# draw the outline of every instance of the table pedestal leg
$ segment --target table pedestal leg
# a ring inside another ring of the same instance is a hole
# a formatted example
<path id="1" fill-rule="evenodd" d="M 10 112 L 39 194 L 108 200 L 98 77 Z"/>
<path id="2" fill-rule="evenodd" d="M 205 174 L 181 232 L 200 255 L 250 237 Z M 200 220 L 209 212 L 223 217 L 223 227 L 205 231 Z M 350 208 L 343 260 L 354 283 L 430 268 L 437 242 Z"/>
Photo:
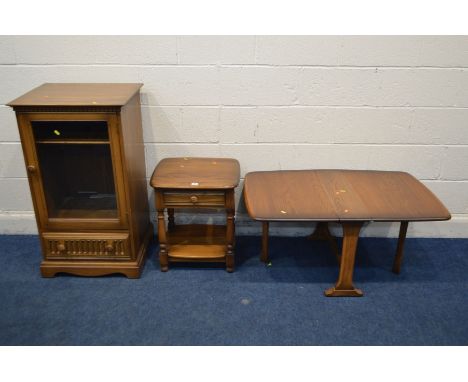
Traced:
<path id="1" fill-rule="evenodd" d="M 310 240 L 316 240 L 321 241 L 325 240 L 329 243 L 332 250 L 338 262 L 340 262 L 341 258 L 337 244 L 334 236 L 330 233 L 328 222 L 318 222 L 316 226 L 314 231 L 307 238 Z"/>
<path id="2" fill-rule="evenodd" d="M 363 295 L 362 291 L 354 287 L 352 280 L 353 276 L 355 257 L 356 249 L 360 230 L 362 226 L 362 222 L 351 222 L 347 223 L 343 223 L 343 241 L 342 252 L 339 276 L 335 286 L 326 290 L 324 294 L 328 297 L 348 296 L 346 297 L 359 297 Z"/>
<path id="3" fill-rule="evenodd" d="M 327 240 L 331 237 L 333 237 L 330 232 L 329 229 L 328 222 L 317 222 L 316 226 L 314 230 L 308 237 L 311 240 Z"/>
<path id="4" fill-rule="evenodd" d="M 268 244 L 269 226 L 269 222 L 262 222 L 262 242 L 261 257 L 261 261 L 267 264 L 268 260 Z"/>
<path id="5" fill-rule="evenodd" d="M 396 255 L 395 257 L 392 271 L 397 274 L 399 274 L 401 269 L 401 265 L 403 256 L 404 241 L 405 241 L 408 225 L 408 221 L 402 221 L 400 227 L 398 243 Z"/>

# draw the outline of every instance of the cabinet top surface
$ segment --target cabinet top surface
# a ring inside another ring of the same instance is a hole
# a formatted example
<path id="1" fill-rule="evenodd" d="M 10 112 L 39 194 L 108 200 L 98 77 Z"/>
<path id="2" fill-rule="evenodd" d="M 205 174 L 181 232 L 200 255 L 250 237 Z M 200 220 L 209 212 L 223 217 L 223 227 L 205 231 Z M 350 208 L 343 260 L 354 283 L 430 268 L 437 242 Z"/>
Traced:
<path id="1" fill-rule="evenodd" d="M 45 83 L 10 102 L 8 105 L 13 107 L 20 106 L 124 106 L 131 98 L 144 85 L 139 83 Z"/>
<path id="2" fill-rule="evenodd" d="M 240 176 L 240 168 L 238 160 L 227 158 L 167 158 L 160 161 L 155 169 L 150 181 L 151 186 L 155 188 L 176 189 L 230 189 L 234 188 L 238 185 Z"/>
<path id="3" fill-rule="evenodd" d="M 382 221 L 422 221 L 450 219 L 450 213 L 432 192 L 419 181 L 408 173 L 391 171 L 341 170 L 292 170 L 290 171 L 269 171 L 247 173 L 244 183 L 244 193 L 247 210 L 250 216 L 256 220 L 277 221 L 295 221 L 299 220 L 310 221 L 367 221 L 371 220 Z"/>

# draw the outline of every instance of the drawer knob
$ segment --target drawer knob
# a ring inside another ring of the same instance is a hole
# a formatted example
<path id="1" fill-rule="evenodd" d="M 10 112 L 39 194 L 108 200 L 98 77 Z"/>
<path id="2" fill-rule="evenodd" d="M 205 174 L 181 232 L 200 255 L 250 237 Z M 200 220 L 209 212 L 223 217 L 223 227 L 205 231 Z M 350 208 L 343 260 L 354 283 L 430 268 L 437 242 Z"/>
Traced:
<path id="1" fill-rule="evenodd" d="M 32 165 L 28 165 L 27 168 L 28 172 L 31 173 L 35 173 L 36 171 L 36 166 Z"/>
<path id="2" fill-rule="evenodd" d="M 58 252 L 62 252 L 65 251 L 66 248 L 64 243 L 63 242 L 59 242 L 57 245 L 57 247 L 56 247 Z"/>
<path id="3" fill-rule="evenodd" d="M 193 203 L 197 203 L 198 201 L 198 197 L 194 195 L 190 197 L 191 202 Z"/>

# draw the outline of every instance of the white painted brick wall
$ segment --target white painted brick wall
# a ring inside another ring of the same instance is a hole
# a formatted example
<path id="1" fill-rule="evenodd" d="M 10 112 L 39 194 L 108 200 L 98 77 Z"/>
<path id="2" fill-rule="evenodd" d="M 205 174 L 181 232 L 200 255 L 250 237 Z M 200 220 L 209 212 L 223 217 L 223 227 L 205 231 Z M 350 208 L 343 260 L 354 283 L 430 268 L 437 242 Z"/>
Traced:
<path id="1" fill-rule="evenodd" d="M 178 42 L 179 64 L 186 64 L 190 65 L 199 64 L 225 64 L 229 65 L 236 64 L 255 64 L 256 37 L 252 36 L 180 36 Z"/>
<path id="2" fill-rule="evenodd" d="M 89 36 L 51 36 L 47 37 L 35 36 L 24 37 L 14 37 L 12 42 L 17 64 L 41 64 L 45 65 L 54 64 L 79 64 L 83 65 L 96 64 L 116 64 L 120 65 L 127 64 L 132 65 L 177 64 L 177 37 L 173 36 L 148 37 L 142 36 L 111 36 L 107 37 L 101 36 L 97 37 Z"/>
<path id="3" fill-rule="evenodd" d="M 466 37 L 426 36 L 287 36 L 262 36 L 257 38 L 256 63 L 267 65 L 329 66 L 336 67 L 357 66 L 366 67 L 444 67 L 468 67 L 468 50 Z"/>
<path id="4" fill-rule="evenodd" d="M 171 156 L 217 156 L 237 158 L 241 164 L 242 179 L 248 171 L 262 170 L 316 168 L 376 169 L 408 171 L 423 181 L 447 206 L 454 216 L 450 222 L 429 222 L 410 225 L 409 236 L 468 237 L 468 37 L 464 36 L 98 36 L 0 36 L 0 233 L 35 233 L 34 217 L 14 113 L 4 104 L 43 82 L 142 82 L 142 113 L 148 178 L 159 160 Z M 259 234 L 259 224 L 248 219 L 242 200 L 242 181 L 235 195 L 238 206 L 237 232 Z M 395 236 L 399 230 L 396 224 L 379 223 L 365 226 L 363 236 Z M 304 234 L 311 230 L 310 224 L 275 224 L 271 226 L 274 234 Z M 179 219 L 192 220 L 194 216 L 184 212 Z M 223 219 L 222 213 L 213 216 L 217 222 Z"/>

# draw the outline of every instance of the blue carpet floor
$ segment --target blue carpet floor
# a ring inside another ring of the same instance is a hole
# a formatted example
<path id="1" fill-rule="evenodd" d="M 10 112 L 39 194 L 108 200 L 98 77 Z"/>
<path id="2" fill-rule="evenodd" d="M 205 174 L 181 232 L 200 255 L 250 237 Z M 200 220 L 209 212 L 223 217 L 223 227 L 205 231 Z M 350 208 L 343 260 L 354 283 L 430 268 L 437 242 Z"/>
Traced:
<path id="1" fill-rule="evenodd" d="M 154 255 L 157 245 L 152 246 L 141 279 L 131 280 L 119 275 L 91 278 L 63 275 L 45 280 L 39 276 L 40 250 L 37 236 L 0 236 L 0 345 L 468 345 L 468 239 L 407 239 L 402 273 L 398 276 L 390 272 L 397 240 L 360 238 L 356 262 L 355 285 L 363 289 L 365 296 L 361 298 L 325 298 L 322 292 L 337 279 L 338 266 L 326 243 L 309 241 L 304 238 L 271 238 L 271 266 L 267 267 L 259 262 L 260 241 L 259 237 L 239 237 L 237 241 L 236 271 L 230 275 L 221 268 L 174 266 L 166 273 L 160 272 Z"/>

